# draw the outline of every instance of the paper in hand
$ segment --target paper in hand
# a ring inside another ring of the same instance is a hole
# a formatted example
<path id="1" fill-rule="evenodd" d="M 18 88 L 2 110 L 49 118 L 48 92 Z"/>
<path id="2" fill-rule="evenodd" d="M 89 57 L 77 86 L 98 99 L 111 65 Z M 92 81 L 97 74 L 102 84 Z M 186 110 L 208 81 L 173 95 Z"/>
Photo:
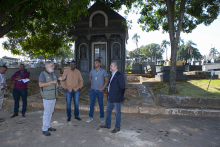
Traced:
<path id="1" fill-rule="evenodd" d="M 27 77 L 26 79 L 22 79 L 23 82 L 26 83 L 30 81 Z"/>

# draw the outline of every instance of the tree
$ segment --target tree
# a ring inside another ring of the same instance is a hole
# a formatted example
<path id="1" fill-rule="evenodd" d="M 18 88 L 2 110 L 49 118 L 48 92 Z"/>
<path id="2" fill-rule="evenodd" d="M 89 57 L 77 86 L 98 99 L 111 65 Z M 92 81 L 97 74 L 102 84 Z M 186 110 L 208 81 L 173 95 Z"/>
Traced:
<path id="1" fill-rule="evenodd" d="M 220 1 L 218 0 L 158 0 L 148 0 L 145 2 L 141 0 L 138 0 L 135 6 L 141 8 L 141 16 L 138 22 L 142 24 L 141 26 L 143 30 L 150 31 L 159 30 L 161 25 L 163 32 L 168 32 L 169 34 L 171 45 L 171 62 L 169 88 L 169 93 L 176 93 L 176 87 L 175 83 L 176 79 L 176 66 L 177 48 L 180 36 L 180 32 L 191 33 L 193 29 L 195 29 L 199 24 L 203 23 L 207 26 L 211 24 L 218 17 Z"/>
<path id="2" fill-rule="evenodd" d="M 190 47 L 189 45 L 188 47 L 182 44 L 179 48 L 181 49 L 176 52 L 180 55 L 180 59 L 187 61 L 192 58 L 191 57 L 191 55 L 195 58 L 196 60 L 197 58 L 197 60 L 202 58 L 202 56 L 200 52 L 199 53 L 199 49 L 196 48 L 191 46 L 192 53 L 193 54 L 190 55 L 188 51 Z"/>
<path id="3" fill-rule="evenodd" d="M 140 51 L 143 56 L 144 54 L 145 59 L 146 57 L 150 57 L 151 59 L 151 60 L 155 57 L 156 57 L 155 60 L 158 59 L 162 59 L 162 54 L 164 53 L 164 49 L 158 44 L 153 43 L 148 45 L 147 45 L 140 48 Z"/>
<path id="4" fill-rule="evenodd" d="M 163 40 L 161 44 L 161 47 L 164 48 L 165 48 L 166 52 L 166 62 L 168 60 L 167 53 L 167 45 L 171 46 L 170 45 L 170 42 L 169 41 Z"/>
<path id="5" fill-rule="evenodd" d="M 179 53 L 180 53 L 180 48 L 181 50 L 180 46 L 181 47 L 180 43 L 182 42 L 182 45 L 184 45 L 184 41 L 183 38 L 182 40 L 180 36 L 179 41 Z M 180 59 L 180 54 L 177 54 L 179 55 L 179 61 Z"/>
<path id="6" fill-rule="evenodd" d="M 191 41 L 193 40 L 189 40 L 186 44 L 185 49 L 188 50 L 188 54 L 190 55 L 191 62 L 192 60 L 193 53 L 193 49 L 192 45 L 198 46 L 197 45 L 197 44 L 193 42 Z"/>
<path id="7" fill-rule="evenodd" d="M 16 28 L 16 29 L 20 29 L 24 23 L 24 22 L 28 22 L 32 21 L 37 18 L 43 18 L 49 22 L 52 22 L 61 25 L 72 27 L 74 26 L 73 22 L 79 20 L 81 14 L 86 14 L 87 10 L 87 6 L 88 6 L 90 1 L 88 0 L 79 0 L 81 1 L 73 0 L 52 0 L 54 1 L 48 0 L 9 0 L 2 0 L 0 3 L 0 38 L 2 37 L 12 30 Z"/>
<path id="8" fill-rule="evenodd" d="M 68 37 L 68 31 L 63 31 L 63 28 L 53 23 L 50 23 L 44 19 L 35 19 L 33 20 L 35 21 L 24 24 L 22 28 L 18 29 L 20 30 L 15 29 L 6 35 L 8 37 L 8 41 L 7 41 L 3 43 L 4 49 L 9 50 L 10 50 L 12 54 L 21 55 L 29 55 L 29 57 L 36 57 L 40 56 L 44 57 L 46 63 L 47 58 L 52 56 L 57 57 L 65 56 L 67 57 L 72 54 L 70 49 L 72 45 L 69 43 L 71 42 L 69 38 Z"/>
<path id="9" fill-rule="evenodd" d="M 216 50 L 214 46 L 213 48 L 210 49 L 210 55 L 214 56 L 213 57 L 214 59 L 214 57 L 217 52 L 217 48 Z"/>
<path id="10" fill-rule="evenodd" d="M 138 33 L 135 33 L 132 38 L 132 41 L 133 39 L 135 43 L 137 47 L 138 50 L 138 44 L 140 36 L 138 35 L 136 34 Z"/>

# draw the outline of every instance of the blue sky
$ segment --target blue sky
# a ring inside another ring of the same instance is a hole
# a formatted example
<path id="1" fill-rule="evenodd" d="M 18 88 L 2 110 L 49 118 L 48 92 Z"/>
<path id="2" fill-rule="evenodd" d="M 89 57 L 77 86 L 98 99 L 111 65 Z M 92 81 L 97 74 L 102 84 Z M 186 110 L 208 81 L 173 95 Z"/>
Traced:
<path id="1" fill-rule="evenodd" d="M 203 25 L 204 24 L 198 25 L 196 29 L 192 31 L 193 32 L 188 34 L 184 33 L 181 33 L 180 37 L 186 42 L 189 40 L 191 40 L 198 45 L 195 47 L 197 47 L 203 56 L 204 55 L 208 54 L 211 47 L 215 47 L 219 52 L 220 50 L 220 15 L 211 25 L 207 26 Z M 129 39 L 126 46 L 127 50 L 131 51 L 132 50 L 136 49 L 136 45 L 132 39 L 132 36 L 136 33 L 141 36 L 140 37 L 139 42 L 139 47 L 142 45 L 146 45 L 152 43 L 156 43 L 161 44 L 162 40 L 167 39 L 165 40 L 169 40 L 169 34 L 167 33 L 163 34 L 162 31 L 158 31 L 148 32 L 142 31 L 139 24 L 137 24 L 137 20 L 140 16 L 138 13 L 138 15 L 130 13 L 127 17 L 128 20 L 132 20 L 132 28 L 128 30 L 129 35 Z M 14 57 L 8 52 L 3 50 L 1 43 L 7 39 L 8 38 L 1 38 L 0 41 L 0 53 L 1 51 L 0 57 L 5 56 Z M 123 16 L 125 17 L 124 10 L 124 6 L 118 13 Z M 170 57 L 170 46 L 168 49 L 168 60 Z M 165 58 L 165 53 L 164 55 L 164 60 Z M 16 57 L 20 57 L 18 56 L 13 56 Z"/>

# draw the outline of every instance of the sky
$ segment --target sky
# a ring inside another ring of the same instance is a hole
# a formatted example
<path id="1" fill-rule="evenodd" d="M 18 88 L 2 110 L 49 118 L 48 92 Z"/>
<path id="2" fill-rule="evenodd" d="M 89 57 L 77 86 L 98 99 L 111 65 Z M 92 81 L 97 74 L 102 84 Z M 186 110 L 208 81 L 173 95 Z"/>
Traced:
<path id="1" fill-rule="evenodd" d="M 211 47 L 215 47 L 220 53 L 220 15 L 211 25 L 207 26 L 203 24 L 197 26 L 197 28 L 192 31 L 193 32 L 188 34 L 184 33 L 181 33 L 180 36 L 184 41 L 185 43 L 189 40 L 191 40 L 198 45 L 194 47 L 197 47 L 202 55 L 206 55 L 209 54 L 209 51 Z M 150 32 L 142 31 L 140 24 L 137 23 L 138 18 L 140 18 L 140 14 L 135 14 L 131 13 L 127 16 L 124 13 L 125 7 L 122 7 L 122 8 L 118 13 L 122 16 L 127 18 L 127 20 L 132 20 L 132 28 L 128 30 L 129 38 L 126 45 L 126 49 L 129 51 L 136 49 L 136 45 L 134 41 L 133 42 L 132 37 L 136 32 L 140 37 L 138 45 L 138 46 L 147 45 L 153 43 L 161 44 L 163 40 L 165 40 L 169 41 L 169 34 L 167 33 L 162 34 L 162 30 L 158 31 L 154 31 Z M 19 56 L 13 56 L 10 52 L 6 51 L 2 48 L 2 42 L 7 40 L 6 36 L 5 38 L 0 38 L 0 58 L 4 56 L 20 58 L 23 58 Z M 168 59 L 170 59 L 171 50 L 169 46 L 168 49 Z M 165 59 L 165 52 L 163 58 Z"/>

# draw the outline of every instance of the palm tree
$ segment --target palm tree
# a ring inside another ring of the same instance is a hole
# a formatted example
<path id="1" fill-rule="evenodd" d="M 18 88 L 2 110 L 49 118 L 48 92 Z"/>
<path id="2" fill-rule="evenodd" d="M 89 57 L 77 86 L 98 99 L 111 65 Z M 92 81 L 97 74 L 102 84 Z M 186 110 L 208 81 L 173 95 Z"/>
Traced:
<path id="1" fill-rule="evenodd" d="M 210 49 L 210 56 L 212 53 L 214 59 L 214 57 L 215 53 L 216 55 L 217 49 L 216 50 L 214 46 L 213 48 Z"/>
<path id="2" fill-rule="evenodd" d="M 179 62 L 180 60 L 180 48 L 181 48 L 180 44 L 182 41 L 182 45 L 184 45 L 184 41 L 180 36 L 179 41 Z"/>
<path id="3" fill-rule="evenodd" d="M 191 62 L 192 60 L 192 56 L 193 50 L 192 45 L 198 46 L 197 45 L 196 43 L 192 42 L 192 40 L 189 40 L 186 45 L 185 48 L 186 49 L 188 49 L 188 54 L 190 54 L 191 58 Z"/>
<path id="4" fill-rule="evenodd" d="M 135 33 L 132 38 L 133 41 L 134 39 L 134 43 L 135 41 L 137 48 L 137 52 L 138 50 L 138 44 L 139 40 L 137 40 L 141 37 L 138 35 L 136 34 L 138 33 Z M 138 54 L 139 56 L 140 54 L 140 49 Z"/>
<path id="5" fill-rule="evenodd" d="M 166 49 L 166 60 L 168 60 L 167 55 L 167 45 L 171 46 L 170 45 L 170 42 L 165 40 L 163 40 L 161 46 L 161 47 Z"/>

